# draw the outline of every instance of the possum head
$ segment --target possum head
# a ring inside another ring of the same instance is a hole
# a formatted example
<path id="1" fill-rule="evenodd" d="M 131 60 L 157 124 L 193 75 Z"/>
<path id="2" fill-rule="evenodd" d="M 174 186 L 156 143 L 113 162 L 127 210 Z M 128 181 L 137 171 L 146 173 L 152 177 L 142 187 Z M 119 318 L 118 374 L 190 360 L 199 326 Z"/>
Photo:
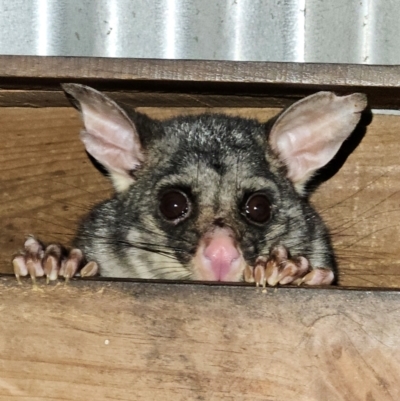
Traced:
<path id="1" fill-rule="evenodd" d="M 267 254 L 272 245 L 283 244 L 293 253 L 306 256 L 314 267 L 335 268 L 335 263 L 328 233 L 321 219 L 308 202 L 304 188 L 316 171 L 328 163 L 354 129 L 366 105 L 365 95 L 359 94 L 339 97 L 329 92 L 319 92 L 292 105 L 270 123 L 262 124 L 255 120 L 208 114 L 193 116 L 183 116 L 165 121 L 156 121 L 138 113 L 126 111 L 106 96 L 89 87 L 67 83 L 63 88 L 82 115 L 84 129 L 80 135 L 89 154 L 105 167 L 116 190 L 115 196 L 94 208 L 82 223 L 75 244 L 83 250 L 87 258 L 99 263 L 102 276 L 227 281 L 241 281 L 246 264 L 251 265 L 259 255 Z"/>

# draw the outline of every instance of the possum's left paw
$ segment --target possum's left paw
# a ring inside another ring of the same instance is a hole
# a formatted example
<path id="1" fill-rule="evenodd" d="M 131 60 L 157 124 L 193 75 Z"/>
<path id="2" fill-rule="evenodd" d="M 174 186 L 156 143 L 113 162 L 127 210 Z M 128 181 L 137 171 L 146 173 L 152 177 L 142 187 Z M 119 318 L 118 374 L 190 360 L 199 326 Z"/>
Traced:
<path id="1" fill-rule="evenodd" d="M 273 286 L 289 284 L 322 285 L 330 285 L 334 280 L 334 273 L 331 269 L 322 267 L 312 268 L 308 260 L 302 256 L 291 257 L 285 246 L 278 245 L 272 248 L 268 256 L 260 256 L 257 258 L 254 266 L 247 266 L 244 273 L 244 281 L 249 282 L 255 282 L 257 286 Z"/>
<path id="2" fill-rule="evenodd" d="M 23 249 L 13 256 L 12 262 L 15 275 L 19 283 L 21 283 L 20 278 L 29 274 L 34 284 L 36 283 L 36 278 L 46 276 L 47 282 L 55 280 L 60 276 L 65 278 L 67 281 L 79 273 L 82 276 L 95 276 L 98 272 L 98 265 L 93 261 L 84 265 L 84 257 L 82 251 L 76 248 L 72 249 L 68 252 L 64 247 L 58 244 L 51 244 L 45 247 L 42 242 L 32 236 L 28 236 L 24 244 Z"/>

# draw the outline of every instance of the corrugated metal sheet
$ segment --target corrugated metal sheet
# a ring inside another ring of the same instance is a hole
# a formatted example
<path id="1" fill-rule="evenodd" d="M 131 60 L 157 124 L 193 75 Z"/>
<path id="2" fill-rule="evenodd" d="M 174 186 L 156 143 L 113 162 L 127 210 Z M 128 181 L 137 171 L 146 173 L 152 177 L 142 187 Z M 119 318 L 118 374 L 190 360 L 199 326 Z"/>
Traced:
<path id="1" fill-rule="evenodd" d="M 400 47 L 398 40 L 400 33 L 400 0 L 152 0 L 83 0 L 79 1 L 63 0 L 0 0 L 0 54 L 31 55 L 52 55 L 192 59 L 320 62 L 386 64 L 400 64 Z"/>

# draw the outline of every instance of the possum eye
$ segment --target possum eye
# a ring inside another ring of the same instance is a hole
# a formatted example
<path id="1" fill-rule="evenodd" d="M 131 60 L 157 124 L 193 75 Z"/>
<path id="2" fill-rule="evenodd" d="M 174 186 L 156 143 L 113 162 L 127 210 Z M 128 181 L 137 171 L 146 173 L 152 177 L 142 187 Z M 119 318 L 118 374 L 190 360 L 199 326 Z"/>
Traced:
<path id="1" fill-rule="evenodd" d="M 261 224 L 266 223 L 270 219 L 271 213 L 271 206 L 270 202 L 268 198 L 265 194 L 259 193 L 255 193 L 248 198 L 245 204 L 244 210 L 244 214 L 249 221 Z"/>
<path id="2" fill-rule="evenodd" d="M 185 217 L 189 210 L 189 202 L 187 196 L 182 192 L 178 190 L 170 190 L 163 193 L 160 199 L 159 209 L 163 216 L 168 220 L 176 220 Z"/>

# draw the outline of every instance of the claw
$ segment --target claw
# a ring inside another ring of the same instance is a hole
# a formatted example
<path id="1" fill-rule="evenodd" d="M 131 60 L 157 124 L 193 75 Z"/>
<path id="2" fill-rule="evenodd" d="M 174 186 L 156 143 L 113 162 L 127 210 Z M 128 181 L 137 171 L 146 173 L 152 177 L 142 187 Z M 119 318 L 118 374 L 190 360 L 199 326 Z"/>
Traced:
<path id="1" fill-rule="evenodd" d="M 47 284 L 51 281 L 57 280 L 63 256 L 63 250 L 61 246 L 57 244 L 52 244 L 46 247 L 43 259 L 44 272 L 46 276 L 46 280 Z"/>
<path id="2" fill-rule="evenodd" d="M 244 272 L 244 281 L 249 283 L 253 283 L 255 280 L 254 281 L 253 268 L 251 266 L 247 265 L 246 266 Z"/>
<path id="3" fill-rule="evenodd" d="M 83 259 L 83 254 L 81 250 L 79 249 L 72 249 L 69 254 L 68 258 L 65 264 L 63 274 L 66 280 L 67 284 L 71 278 L 75 275 Z"/>
<path id="4" fill-rule="evenodd" d="M 279 281 L 278 276 L 279 278 L 279 263 L 278 263 L 274 260 L 269 260 L 267 263 L 266 272 L 265 270 L 266 282 L 267 282 L 269 286 L 275 286 L 277 285 Z"/>
<path id="5" fill-rule="evenodd" d="M 266 266 L 266 270 L 265 274 L 266 278 L 266 282 L 271 286 L 275 286 L 279 283 L 280 279 L 280 275 L 282 271 L 284 271 L 288 261 L 288 252 L 286 248 L 281 245 L 277 245 L 271 250 Z M 285 273 L 285 278 L 287 275 Z"/>
<path id="6" fill-rule="evenodd" d="M 254 270 L 254 280 L 256 283 L 257 288 L 260 285 L 264 287 L 266 286 L 266 281 L 265 266 L 267 262 L 267 258 L 263 256 L 261 256 L 257 258 L 256 263 Z"/>
<path id="7" fill-rule="evenodd" d="M 42 277 L 44 274 L 44 272 L 41 264 L 41 260 L 32 257 L 28 257 L 25 262 L 29 274 L 31 278 L 34 283 L 36 281 L 36 277 Z"/>
<path id="8" fill-rule="evenodd" d="M 97 263 L 93 261 L 90 262 L 84 266 L 80 272 L 81 277 L 90 277 L 94 276 L 99 273 L 99 268 Z"/>
<path id="9" fill-rule="evenodd" d="M 332 270 L 325 268 L 318 268 L 313 270 L 302 278 L 301 280 L 301 284 L 312 285 L 331 285 L 334 280 L 334 274 Z"/>
<path id="10" fill-rule="evenodd" d="M 22 283 L 20 277 L 28 274 L 27 268 L 26 267 L 25 260 L 23 255 L 16 255 L 12 260 L 13 268 L 18 284 L 22 285 Z"/>
<path id="11" fill-rule="evenodd" d="M 58 276 L 59 264 L 60 263 L 58 259 L 54 256 L 53 255 L 49 255 L 44 261 L 44 270 L 46 277 L 46 282 L 48 285 L 50 281 L 52 281 L 56 280 Z"/>

